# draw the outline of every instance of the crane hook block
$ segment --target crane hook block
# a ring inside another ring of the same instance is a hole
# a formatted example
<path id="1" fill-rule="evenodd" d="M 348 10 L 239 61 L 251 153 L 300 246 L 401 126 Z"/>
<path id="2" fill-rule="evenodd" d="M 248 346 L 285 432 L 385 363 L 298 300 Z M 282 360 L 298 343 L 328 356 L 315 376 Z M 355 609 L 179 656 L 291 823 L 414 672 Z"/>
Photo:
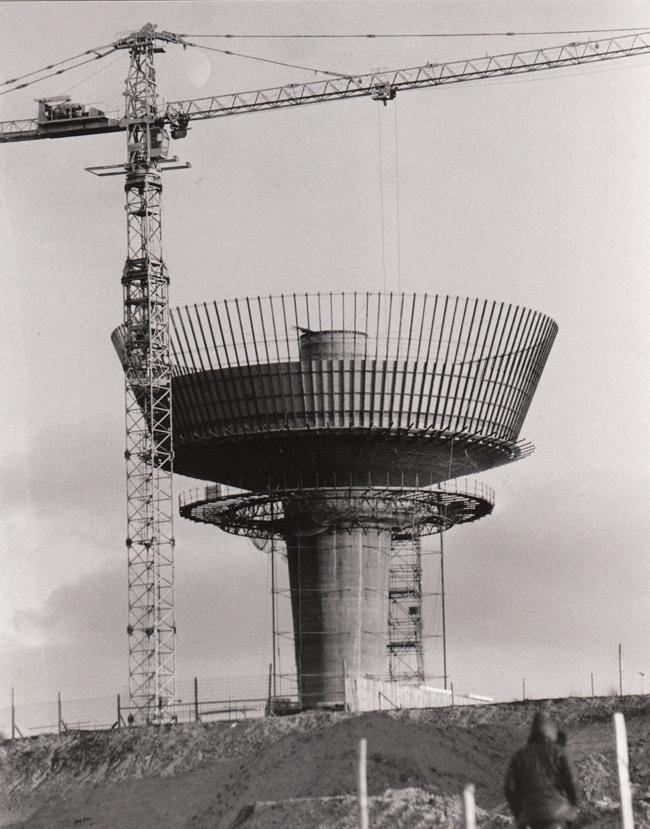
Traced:
<path id="1" fill-rule="evenodd" d="M 374 85 L 370 94 L 373 100 L 382 101 L 385 107 L 388 101 L 392 100 L 396 97 L 397 89 L 389 83 L 382 83 Z"/>

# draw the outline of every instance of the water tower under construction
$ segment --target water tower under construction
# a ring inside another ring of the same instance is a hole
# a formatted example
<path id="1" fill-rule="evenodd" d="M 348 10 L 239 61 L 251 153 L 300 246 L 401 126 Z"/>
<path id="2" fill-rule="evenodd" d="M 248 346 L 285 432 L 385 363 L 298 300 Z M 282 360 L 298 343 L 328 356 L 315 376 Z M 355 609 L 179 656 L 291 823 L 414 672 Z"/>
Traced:
<path id="1" fill-rule="evenodd" d="M 498 302 L 442 296 L 393 294 L 298 294 L 289 296 L 237 299 L 174 309 L 171 314 L 172 333 L 174 472 L 217 484 L 182 502 L 182 515 L 256 538 L 281 537 L 286 544 L 299 690 L 303 707 L 332 703 L 343 675 L 385 677 L 396 647 L 394 600 L 400 592 L 390 565 L 399 544 L 488 514 L 493 500 L 484 492 L 443 483 L 521 459 L 533 449 L 519 434 L 557 331 L 556 323 L 539 312 Z M 113 340 L 124 362 L 123 329 L 116 330 Z"/>

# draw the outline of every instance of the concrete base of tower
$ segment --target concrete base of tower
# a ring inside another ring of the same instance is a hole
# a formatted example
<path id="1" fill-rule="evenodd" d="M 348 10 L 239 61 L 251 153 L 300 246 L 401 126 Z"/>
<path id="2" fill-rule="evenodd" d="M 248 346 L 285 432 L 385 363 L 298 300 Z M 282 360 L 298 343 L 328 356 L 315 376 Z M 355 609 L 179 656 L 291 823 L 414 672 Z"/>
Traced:
<path id="1" fill-rule="evenodd" d="M 389 661 L 389 578 L 396 545 L 400 539 L 419 537 L 482 517 L 492 512 L 492 494 L 482 488 L 471 491 L 401 487 L 320 487 L 230 493 L 214 486 L 181 500 L 181 514 L 192 520 L 219 526 L 227 531 L 264 539 L 282 536 L 286 542 L 290 584 L 298 682 L 302 707 L 353 705 L 352 697 L 367 698 L 366 689 L 384 681 L 391 673 Z M 394 699 L 378 685 L 373 704 L 385 696 Z"/>
<path id="2" fill-rule="evenodd" d="M 302 706 L 307 708 L 340 704 L 344 701 L 344 677 L 385 677 L 388 669 L 387 637 L 388 587 L 391 547 L 391 520 L 355 498 L 331 500 L 324 498 L 313 513 L 303 503 L 298 510 L 287 504 L 284 510 L 295 526 L 295 532 L 286 535 L 298 679 Z M 329 521 L 325 519 L 324 500 L 330 505 Z"/>

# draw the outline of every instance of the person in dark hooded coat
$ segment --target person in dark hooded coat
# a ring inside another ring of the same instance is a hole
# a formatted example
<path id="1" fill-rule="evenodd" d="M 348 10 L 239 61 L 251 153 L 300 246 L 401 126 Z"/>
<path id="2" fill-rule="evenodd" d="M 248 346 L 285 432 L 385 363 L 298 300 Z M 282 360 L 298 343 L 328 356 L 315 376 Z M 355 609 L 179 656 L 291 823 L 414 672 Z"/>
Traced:
<path id="1" fill-rule="evenodd" d="M 518 827 L 529 827 L 533 829 L 560 829 L 576 819 L 578 799 L 574 776 L 565 749 L 556 744 L 557 733 L 555 725 L 546 712 L 540 711 L 535 714 L 527 744 L 515 752 L 511 759 L 505 781 L 505 795 Z"/>

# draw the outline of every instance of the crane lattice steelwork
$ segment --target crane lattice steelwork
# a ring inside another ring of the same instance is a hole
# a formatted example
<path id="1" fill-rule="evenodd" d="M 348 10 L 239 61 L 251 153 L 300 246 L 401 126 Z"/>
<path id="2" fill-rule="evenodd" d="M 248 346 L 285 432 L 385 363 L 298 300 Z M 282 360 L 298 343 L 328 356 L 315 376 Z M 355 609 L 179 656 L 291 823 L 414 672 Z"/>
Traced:
<path id="1" fill-rule="evenodd" d="M 152 30 L 144 30 L 125 39 L 123 48 L 129 49 L 131 59 L 126 84 L 127 167 L 126 172 L 127 257 L 122 276 L 125 332 L 126 447 L 129 613 L 128 623 L 130 703 L 145 720 L 164 715 L 167 706 L 175 700 L 174 550 L 172 473 L 173 465 L 170 349 L 169 344 L 169 277 L 163 262 L 161 236 L 161 204 L 162 184 L 160 170 L 168 140 L 157 122 L 158 104 L 154 62 L 155 40 Z"/>
<path id="2" fill-rule="evenodd" d="M 0 122 L 0 143 L 125 131 L 127 135 L 127 161 L 123 164 L 90 169 L 98 175 L 126 175 L 127 258 L 122 277 L 126 339 L 122 346 L 126 385 L 126 442 L 129 587 L 130 697 L 140 721 L 162 720 L 175 695 L 174 551 L 172 485 L 173 456 L 170 357 L 169 352 L 169 277 L 163 261 L 161 241 L 161 171 L 178 167 L 168 155 L 168 126 L 174 139 L 184 137 L 191 121 L 364 96 L 386 103 L 401 91 L 535 72 L 650 53 L 650 33 L 644 33 L 500 55 L 355 76 L 346 76 L 255 91 L 168 103 L 162 110 L 157 97 L 154 57 L 168 43 L 194 47 L 179 35 L 159 30 L 152 24 L 93 52 L 99 59 L 119 49 L 129 50 L 125 117 L 113 120 L 99 110 L 72 103 L 68 98 L 41 99 L 37 118 Z M 28 84 L 15 84 L 15 90 Z"/>

